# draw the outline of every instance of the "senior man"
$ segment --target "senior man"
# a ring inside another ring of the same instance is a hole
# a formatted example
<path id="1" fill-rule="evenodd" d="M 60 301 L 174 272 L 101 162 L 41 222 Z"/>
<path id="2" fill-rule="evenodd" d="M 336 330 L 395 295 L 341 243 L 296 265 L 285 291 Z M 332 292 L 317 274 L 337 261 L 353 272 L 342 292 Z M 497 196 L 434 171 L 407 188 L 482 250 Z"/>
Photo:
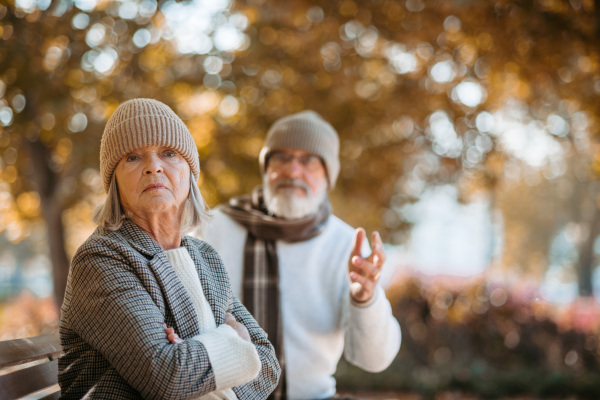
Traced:
<path id="1" fill-rule="evenodd" d="M 378 281 L 385 258 L 382 242 L 377 232 L 373 233 L 371 251 L 362 228 L 354 229 L 332 214 L 327 192 L 334 187 L 340 168 L 338 135 L 334 128 L 314 111 L 305 111 L 277 120 L 269 131 L 259 157 L 263 184 L 248 195 L 231 199 L 228 205 L 217 207 L 212 225 L 206 230 L 203 239 L 214 246 L 223 259 L 229 274 L 234 292 L 267 332 L 282 367 L 282 378 L 271 399 L 325 399 L 336 395 L 336 385 L 333 376 L 342 353 L 347 361 L 367 371 L 378 372 L 388 367 L 398 352 L 401 340 L 400 326 L 392 315 L 390 305 Z"/>

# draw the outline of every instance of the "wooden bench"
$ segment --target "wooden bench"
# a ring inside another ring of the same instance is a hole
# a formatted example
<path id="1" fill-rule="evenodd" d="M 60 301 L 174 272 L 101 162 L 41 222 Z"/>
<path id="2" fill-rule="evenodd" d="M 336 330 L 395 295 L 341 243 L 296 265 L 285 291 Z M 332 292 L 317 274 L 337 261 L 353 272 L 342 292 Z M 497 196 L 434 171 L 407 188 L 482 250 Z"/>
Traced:
<path id="1" fill-rule="evenodd" d="M 61 352 L 58 334 L 48 335 L 0 342 L 0 399 L 7 400 L 21 398 L 43 390 L 43 397 L 34 397 L 45 400 L 60 398 L 60 389 L 57 384 L 58 363 L 56 358 Z"/>

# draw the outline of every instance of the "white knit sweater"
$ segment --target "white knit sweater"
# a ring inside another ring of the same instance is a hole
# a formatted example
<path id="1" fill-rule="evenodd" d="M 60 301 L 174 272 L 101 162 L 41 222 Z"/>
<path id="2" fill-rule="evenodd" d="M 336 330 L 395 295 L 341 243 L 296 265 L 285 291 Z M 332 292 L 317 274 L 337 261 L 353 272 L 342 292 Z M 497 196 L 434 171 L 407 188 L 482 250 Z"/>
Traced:
<path id="1" fill-rule="evenodd" d="M 391 308 L 383 290 L 379 286 L 374 300 L 366 306 L 359 306 L 351 302 L 347 267 L 355 230 L 333 215 L 328 220 L 325 230 L 318 236 L 306 241 L 295 243 L 276 241 L 280 268 L 281 301 L 284 331 L 284 344 L 286 363 L 287 391 L 288 399 L 323 399 L 334 395 L 336 390 L 333 376 L 338 362 L 343 354 L 348 361 L 367 371 L 376 372 L 387 368 L 398 352 L 401 340 L 400 324 L 392 317 Z M 217 249 L 229 273 L 234 294 L 240 296 L 242 287 L 243 251 L 247 233 L 245 229 L 222 212 L 216 208 L 213 221 L 202 238 Z"/>
<path id="2" fill-rule="evenodd" d="M 206 348 L 215 377 L 216 390 L 199 398 L 203 400 L 224 399 L 231 400 L 238 398 L 231 388 L 248 382 L 255 378 L 260 371 L 261 364 L 258 354 L 254 345 L 241 339 L 237 334 L 234 329 L 227 325 L 216 326 L 214 315 L 204 294 L 194 263 L 185 247 L 165 251 L 165 255 L 174 268 L 177 274 L 190 296 L 198 317 L 198 321 L 201 333 L 191 339 L 200 341 Z"/>

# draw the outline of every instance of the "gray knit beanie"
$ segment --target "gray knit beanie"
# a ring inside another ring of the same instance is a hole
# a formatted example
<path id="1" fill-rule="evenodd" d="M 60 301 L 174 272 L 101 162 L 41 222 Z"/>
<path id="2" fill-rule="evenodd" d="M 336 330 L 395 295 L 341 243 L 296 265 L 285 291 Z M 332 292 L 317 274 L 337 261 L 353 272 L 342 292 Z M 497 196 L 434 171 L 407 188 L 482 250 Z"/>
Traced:
<path id="1" fill-rule="evenodd" d="M 167 146 L 178 152 L 188 163 L 196 181 L 199 179 L 200 170 L 198 150 L 191 134 L 182 120 L 168 106 L 161 102 L 153 99 L 137 98 L 125 102 L 119 105 L 106 124 L 101 141 L 100 154 L 100 170 L 105 190 L 108 191 L 110 180 L 116 166 L 123 156 L 136 149 L 141 147 L 162 145 Z"/>
<path id="2" fill-rule="evenodd" d="M 266 171 L 268 154 L 273 151 L 286 149 L 303 150 L 320 156 L 324 161 L 330 189 L 334 187 L 340 170 L 339 153 L 339 139 L 336 130 L 317 113 L 311 110 L 307 110 L 278 119 L 269 130 L 259 156 L 259 160 L 262 174 Z"/>

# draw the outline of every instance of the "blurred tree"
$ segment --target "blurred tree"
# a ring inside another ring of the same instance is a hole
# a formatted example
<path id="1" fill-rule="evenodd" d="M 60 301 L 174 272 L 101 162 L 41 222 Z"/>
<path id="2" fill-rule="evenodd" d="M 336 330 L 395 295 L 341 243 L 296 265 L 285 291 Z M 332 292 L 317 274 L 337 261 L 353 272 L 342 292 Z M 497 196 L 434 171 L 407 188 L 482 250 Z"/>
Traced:
<path id="1" fill-rule="evenodd" d="M 48 228 L 57 298 L 61 300 L 68 263 L 63 229 L 66 221 L 85 217 L 65 210 L 89 210 L 103 193 L 96 171 L 100 132 L 106 119 L 121 100 L 138 96 L 156 97 L 172 105 L 189 126 L 199 148 L 202 161 L 201 186 L 212 206 L 259 184 L 257 157 L 268 126 L 279 117 L 310 107 L 320 113 L 336 127 L 341 137 L 342 172 L 332 199 L 336 213 L 352 224 L 381 230 L 387 242 L 403 242 L 408 224 L 401 215 L 404 204 L 416 200 L 428 185 L 449 182 L 459 184 L 466 198 L 475 186 L 495 193 L 494 188 L 505 179 L 506 166 L 525 152 L 546 154 L 554 149 L 555 159 L 588 142 L 587 154 L 595 155 L 600 105 L 599 45 L 600 0 L 472 1 L 379 0 L 320 2 L 309 0 L 269 2 L 263 0 L 213 1 L 36 1 L 13 0 L 0 8 L 0 121 L 1 193 L 9 193 L 24 236 L 27 220 L 44 217 Z M 564 174 L 564 169 L 551 169 L 557 160 L 541 156 L 533 166 L 551 171 L 550 178 Z M 536 145 L 535 137 L 545 137 L 545 147 Z M 591 268 L 581 268 L 584 282 Z"/>
<path id="2" fill-rule="evenodd" d="M 594 299 L 580 299 L 565 308 L 541 301 L 537 290 L 524 284 L 508 287 L 494 285 L 479 277 L 470 280 L 441 277 L 418 278 L 414 275 L 401 278 L 388 293 L 395 315 L 403 329 L 403 344 L 397 357 L 387 370 L 376 374 L 367 374 L 348 363 L 341 361 L 336 374 L 339 390 L 351 393 L 376 391 L 400 393 L 419 393 L 423 398 L 514 399 L 540 399 L 563 398 L 594 399 L 600 397 L 600 387 L 596 376 L 600 362 L 598 341 L 600 309 Z M 444 397 L 444 391 L 451 392 Z"/>
<path id="3" fill-rule="evenodd" d="M 335 210 L 350 223 L 383 230 L 387 241 L 403 242 L 408 224 L 402 216 L 403 205 L 418 198 L 427 185 L 449 182 L 458 183 L 466 199 L 473 187 L 496 194 L 495 186 L 506 180 L 507 167 L 522 161 L 544 179 L 554 180 L 567 172 L 568 158 L 591 161 L 598 152 L 598 118 L 600 107 L 599 41 L 600 37 L 600 1 L 434 1 L 411 0 L 402 2 L 380 0 L 323 2 L 297 0 L 279 5 L 257 0 L 237 1 L 237 6 L 250 20 L 248 49 L 237 55 L 227 79 L 236 85 L 246 118 L 242 117 L 231 133 L 261 138 L 271 122 L 282 116 L 308 107 L 317 110 L 337 128 L 342 138 L 342 173 L 333 198 Z M 539 275 L 546 269 L 549 244 L 563 221 L 554 214 L 546 215 L 552 231 L 536 225 L 527 230 L 528 240 L 520 241 L 511 236 L 519 226 L 506 226 L 506 236 L 521 247 L 510 249 L 510 266 Z M 590 252 L 596 236 L 592 234 L 580 248 L 579 282 L 582 294 L 590 294 L 593 259 Z M 592 214 L 568 214 L 586 229 L 595 224 Z M 577 173 L 578 186 L 595 186 L 593 173 Z M 536 242 L 537 263 L 523 256 L 531 242 Z M 596 201 L 597 192 L 587 190 L 581 202 Z M 561 203 L 545 197 L 546 207 L 559 209 Z M 540 213 L 539 202 L 526 211 L 530 216 Z M 517 196 L 508 207 L 525 206 Z"/>
<path id="4" fill-rule="evenodd" d="M 62 299 L 68 266 L 62 217 L 64 210 L 76 201 L 77 175 L 87 164 L 92 145 L 80 132 L 88 127 L 88 120 L 81 111 L 86 111 L 86 103 L 75 98 L 84 92 L 89 83 L 88 96 L 95 96 L 95 89 L 81 68 L 81 58 L 85 49 L 85 31 L 73 29 L 68 23 L 61 23 L 57 4 L 45 11 L 37 9 L 28 12 L 9 4 L 0 8 L 2 40 L 0 65 L 2 96 L 2 189 L 12 194 L 15 204 L 12 211 L 20 216 L 24 222 L 43 216 L 47 226 L 50 256 L 54 269 L 53 275 L 56 299 Z M 23 226 L 22 231 L 12 235 L 14 241 L 20 241 L 27 233 Z M 72 17 L 76 12 L 62 10 L 62 16 Z"/>
<path id="5" fill-rule="evenodd" d="M 230 2 L 191 3 L 168 1 L 158 3 L 152 0 L 82 2 L 69 0 L 37 1 L 14 0 L 0 6 L 0 193 L 9 203 L 1 209 L 5 214 L 0 220 L 0 232 L 6 232 L 14 243 L 28 236 L 28 222 L 43 218 L 46 224 L 56 303 L 60 305 L 64 295 L 70 255 L 90 232 L 92 208 L 102 200 L 103 189 L 98 172 L 98 156 L 101 133 L 106 120 L 122 100 L 137 97 L 152 97 L 171 104 L 188 124 L 202 155 L 206 154 L 217 127 L 217 116 L 236 114 L 223 110 L 236 104 L 227 87 L 214 72 L 214 65 L 232 61 L 231 35 L 242 35 L 236 27 L 241 17 L 229 13 Z M 224 164 L 216 158 L 209 163 L 211 174 L 223 190 L 236 187 L 239 178 L 224 168 Z M 186 22 L 196 30 L 183 43 L 174 29 Z M 190 21 L 188 11 L 179 4 L 195 6 L 195 19 Z"/>
<path id="6" fill-rule="evenodd" d="M 580 293 L 587 296 L 592 294 L 591 274 L 595 259 L 594 246 L 595 239 L 600 233 L 596 214 L 598 193 L 597 181 L 590 177 L 590 165 L 593 155 L 572 152 L 564 156 L 561 174 L 548 178 L 544 176 L 544 171 L 533 168 L 522 162 L 511 162 L 506 165 L 508 177 L 500 182 L 494 190 L 494 197 L 506 228 L 504 248 L 500 265 L 502 272 L 512 276 L 518 276 L 527 272 L 542 279 L 549 266 L 553 265 L 568 269 L 581 279 L 579 283 Z M 553 250 L 552 246 L 557 236 L 565 236 L 568 246 L 578 250 L 574 256 L 565 248 Z"/>
<path id="7" fill-rule="evenodd" d="M 62 302 L 68 270 L 70 252 L 84 240 L 85 236 L 72 239 L 73 245 L 68 246 L 65 229 L 80 225 L 80 220 L 90 220 L 92 206 L 85 203 L 97 203 L 103 190 L 97 171 L 100 134 L 106 120 L 122 99 L 144 96 L 166 100 L 163 90 L 164 73 L 164 63 L 177 67 L 173 60 L 176 52 L 170 42 L 160 42 L 161 15 L 157 13 L 157 3 L 152 1 L 133 2 L 134 8 L 127 8 L 128 3 L 102 2 L 94 8 L 88 9 L 91 3 L 79 2 L 77 7 L 70 1 L 27 2 L 14 1 L 0 7 L 0 192 L 8 195 L 13 205 L 3 210 L 16 216 L 3 218 L 0 231 L 10 231 L 12 242 L 18 242 L 28 235 L 27 222 L 42 217 L 46 223 L 50 257 L 53 267 L 54 293 L 58 305 Z M 85 214 L 67 213 L 66 210 L 84 210 Z M 74 233 L 80 233 L 86 229 L 75 229 Z"/>

